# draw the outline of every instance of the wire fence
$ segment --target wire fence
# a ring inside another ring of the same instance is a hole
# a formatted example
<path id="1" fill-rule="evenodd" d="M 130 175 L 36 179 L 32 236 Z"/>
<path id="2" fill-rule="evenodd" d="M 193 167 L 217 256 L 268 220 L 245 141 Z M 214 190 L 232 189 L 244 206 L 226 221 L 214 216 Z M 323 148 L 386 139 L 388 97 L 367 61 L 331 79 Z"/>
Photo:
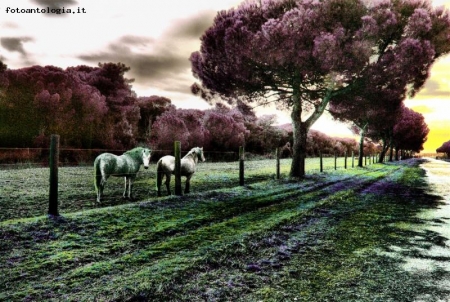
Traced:
<path id="1" fill-rule="evenodd" d="M 0 221 L 46 215 L 49 203 L 49 185 L 50 171 L 48 161 L 19 161 L 0 164 Z M 94 175 L 93 162 L 96 156 L 105 152 L 116 154 L 121 154 L 126 150 L 74 149 L 68 149 L 60 148 L 60 157 L 64 158 L 64 153 L 77 154 L 81 153 L 91 154 L 89 160 L 79 161 L 63 160 L 59 162 L 58 183 L 58 197 L 60 213 L 76 212 L 98 207 L 115 206 L 131 202 L 123 199 L 124 183 L 123 177 L 110 177 L 105 187 L 105 195 L 100 205 L 95 203 L 96 197 L 94 186 Z M 191 180 L 191 192 L 205 192 L 218 189 L 234 187 L 239 185 L 239 152 L 212 152 L 204 151 L 206 162 L 199 162 L 195 173 Z M 245 184 L 249 186 L 253 183 L 276 178 L 277 174 L 276 153 L 264 156 L 256 156 L 249 154 L 245 154 Z M 161 155 L 174 154 L 169 150 L 154 150 L 152 154 L 152 158 L 149 169 L 140 169 L 134 182 L 133 193 L 136 202 L 157 198 L 156 181 L 156 162 L 159 156 L 153 156 L 154 152 Z M 305 172 L 309 174 L 355 167 L 358 159 L 349 156 L 328 155 L 321 158 L 306 158 Z M 44 153 L 49 154 L 49 149 L 16 148 L 12 149 L 1 149 L 2 153 L 7 152 L 29 155 L 38 154 L 41 158 Z M 279 167 L 280 177 L 285 178 L 290 174 L 291 158 L 279 159 Z M 375 156 L 365 157 L 364 166 L 375 162 Z M 172 191 L 175 182 L 173 178 L 171 182 Z M 165 194 L 166 190 L 164 184 L 161 191 Z M 215 161 L 221 158 L 227 158 L 223 161 Z M 184 190 L 184 177 L 181 184 Z"/>
<path id="2" fill-rule="evenodd" d="M 50 148 L 0 148 L 0 170 L 11 169 L 16 169 L 38 167 L 49 167 L 49 162 Z M 92 165 L 96 157 L 103 153 L 108 153 L 120 155 L 128 150 L 123 149 L 87 149 L 59 148 L 59 167 L 87 166 Z M 219 162 L 236 161 L 239 155 L 238 150 L 229 152 L 209 151 L 205 152 L 208 156 L 208 161 Z M 163 155 L 173 155 L 173 150 L 152 150 L 151 162 L 157 162 Z M 249 158 L 274 158 L 274 154 L 269 154 L 264 156 L 252 156 Z M 190 150 L 185 150 L 180 153 L 184 156 Z"/>

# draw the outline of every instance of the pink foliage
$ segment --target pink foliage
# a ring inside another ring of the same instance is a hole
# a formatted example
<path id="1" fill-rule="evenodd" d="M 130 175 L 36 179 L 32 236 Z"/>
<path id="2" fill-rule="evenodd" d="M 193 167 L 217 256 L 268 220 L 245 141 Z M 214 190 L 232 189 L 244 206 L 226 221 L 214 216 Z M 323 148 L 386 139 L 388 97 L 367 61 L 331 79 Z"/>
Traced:
<path id="1" fill-rule="evenodd" d="M 210 139 L 208 147 L 215 150 L 238 150 L 240 146 L 244 146 L 245 139 L 249 132 L 245 127 L 242 114 L 235 110 L 230 110 L 223 108 L 214 108 L 206 111 L 203 123 L 204 128 L 208 131 Z"/>
<path id="2" fill-rule="evenodd" d="M 416 152 L 423 150 L 423 144 L 426 142 L 429 129 L 422 114 L 418 113 L 411 109 L 404 106 L 402 106 L 401 113 L 393 129 L 393 139 L 395 147 L 398 149 L 408 150 Z"/>
<path id="3" fill-rule="evenodd" d="M 411 16 L 408 21 L 408 24 L 406 28 L 406 32 L 411 36 L 414 37 L 422 37 L 427 35 L 432 28 L 432 26 L 433 26 L 431 17 L 426 9 L 422 8 L 417 8 Z"/>
<path id="4" fill-rule="evenodd" d="M 167 98 L 159 96 L 154 95 L 149 97 L 139 97 L 137 100 L 137 105 L 139 106 L 140 114 L 140 118 L 138 124 L 138 131 L 139 129 L 138 139 L 140 142 L 144 142 L 149 144 L 151 139 L 151 129 L 153 124 L 156 120 L 158 116 L 162 115 L 164 112 L 175 109 L 174 105 L 171 104 L 171 100 Z"/>
<path id="5" fill-rule="evenodd" d="M 441 153 L 446 153 L 447 157 L 450 157 L 450 141 L 446 141 L 448 142 L 444 142 L 440 147 L 436 149 L 436 152 Z"/>
<path id="6" fill-rule="evenodd" d="M 159 150 L 173 150 L 175 141 L 180 141 L 182 148 L 188 145 L 190 135 L 189 131 L 184 122 L 182 118 L 177 115 L 175 110 L 171 110 L 166 112 L 157 118 L 155 122 L 152 127 L 152 132 L 154 136 L 154 140 L 155 148 Z"/>
<path id="7" fill-rule="evenodd" d="M 434 9 L 429 1 L 355 1 L 339 0 L 323 1 L 301 0 L 274 0 L 261 3 L 251 1 L 229 10 L 218 13 L 213 24 L 201 38 L 202 43 L 199 51 L 193 53 L 190 58 L 194 76 L 202 83 L 193 86 L 193 91 L 210 99 L 211 93 L 231 101 L 239 99 L 249 102 L 266 102 L 269 96 L 292 110 L 294 131 L 293 144 L 294 159 L 291 169 L 291 176 L 302 176 L 303 159 L 307 149 L 306 135 L 311 126 L 321 115 L 329 103 L 333 106 L 337 118 L 354 122 L 360 127 L 380 125 L 383 115 L 389 119 L 385 124 L 391 125 L 399 105 L 407 95 L 413 95 L 425 84 L 431 65 L 437 58 L 450 51 L 450 19 L 448 13 L 440 9 Z M 385 104 L 393 111 L 387 115 L 382 108 Z"/>
<path id="8" fill-rule="evenodd" d="M 43 137 L 56 133 L 60 135 L 62 145 L 77 147 L 121 147 L 133 145 L 135 141 L 139 109 L 135 104 L 136 100 L 131 95 L 130 87 L 127 80 L 123 78 L 123 73 L 126 69 L 123 65 L 105 64 L 95 68 L 83 66 L 72 67 L 65 70 L 52 66 L 35 66 L 14 70 L 6 70 L 3 76 L 7 79 L 8 85 L 4 92 L 4 101 L 2 105 L 2 125 L 5 135 L 2 140 L 16 146 L 24 145 L 29 146 L 34 141 L 42 141 Z M 15 130 L 8 130 L 13 124 Z"/>

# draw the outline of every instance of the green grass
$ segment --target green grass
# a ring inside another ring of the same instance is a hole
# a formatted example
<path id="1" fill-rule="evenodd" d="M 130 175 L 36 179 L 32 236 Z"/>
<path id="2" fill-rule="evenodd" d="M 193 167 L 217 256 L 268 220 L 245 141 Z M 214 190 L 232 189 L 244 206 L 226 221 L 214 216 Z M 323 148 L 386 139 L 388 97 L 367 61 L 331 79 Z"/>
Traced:
<path id="1" fill-rule="evenodd" d="M 391 222 L 415 223 L 414 214 L 425 206 L 434 206 L 418 187 L 423 186 L 421 170 L 414 166 L 376 164 L 365 168 L 333 171 L 321 174 L 313 174 L 300 182 L 287 179 L 255 181 L 244 187 L 216 188 L 207 190 L 201 183 L 202 177 L 197 175 L 199 192 L 180 197 L 173 196 L 110 207 L 91 209 L 65 214 L 62 220 L 53 220 L 46 217 L 4 221 L 0 223 L 0 273 L 4 277 L 0 283 L 0 300 L 15 301 L 31 300 L 42 301 L 133 301 L 137 300 L 162 301 L 332 301 L 372 301 L 374 297 L 384 301 L 405 297 L 405 301 L 422 291 L 431 290 L 421 285 L 417 276 L 405 275 L 397 265 L 398 259 L 391 259 L 378 251 L 388 249 L 393 243 L 407 245 L 408 231 L 396 228 Z M 397 199 L 407 193 L 410 198 L 412 188 L 416 194 L 413 202 Z M 253 170 L 256 175 L 265 174 L 269 168 L 262 166 Z M 227 168 L 220 170 L 227 174 Z"/>
<path id="2" fill-rule="evenodd" d="M 49 181 L 49 168 L 28 168 L 20 169 L 1 170 L 0 175 L 0 221 L 45 215 L 48 209 Z M 59 196 L 59 210 L 62 214 L 87 210 L 99 207 L 116 206 L 130 202 L 122 199 L 123 187 L 123 178 L 109 177 L 105 190 L 105 198 L 100 206 L 95 203 L 96 194 L 94 188 L 93 168 L 89 166 L 83 167 L 60 167 L 58 192 Z M 208 191 L 212 188 L 229 188 L 239 184 L 239 162 L 219 163 L 204 162 L 198 164 L 196 173 L 191 180 L 191 192 L 198 192 Z M 141 169 L 136 180 L 133 191 L 137 201 L 143 201 L 152 198 L 156 198 L 156 182 L 155 165 L 151 164 L 148 170 Z M 250 184 L 261 181 L 275 178 L 275 160 L 245 161 L 245 184 Z M 319 169 L 319 158 L 308 158 L 306 162 L 306 169 L 308 174 L 317 173 Z M 287 177 L 290 169 L 290 159 L 281 159 L 281 177 Z M 330 171 L 334 170 L 334 158 L 324 158 L 324 169 Z M 340 157 L 338 165 L 342 168 L 344 164 L 344 159 Z M 171 186 L 174 193 L 174 180 L 172 176 Z M 162 193 L 167 192 L 163 183 Z M 184 177 L 181 183 L 184 189 Z M 350 158 L 348 162 L 350 168 Z"/>

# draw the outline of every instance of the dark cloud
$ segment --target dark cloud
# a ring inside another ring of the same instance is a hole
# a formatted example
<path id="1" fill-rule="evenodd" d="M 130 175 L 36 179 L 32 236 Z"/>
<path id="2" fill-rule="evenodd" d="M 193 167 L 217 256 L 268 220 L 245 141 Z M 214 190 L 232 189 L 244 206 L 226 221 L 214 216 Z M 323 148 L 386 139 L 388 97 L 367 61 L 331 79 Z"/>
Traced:
<path id="1" fill-rule="evenodd" d="M 78 2 L 73 0 L 32 0 L 32 2 L 33 2 L 40 6 L 40 8 L 44 8 L 57 9 L 68 8 L 72 8 L 78 4 Z M 53 13 L 46 13 L 43 15 L 50 17 L 64 17 L 68 15 L 63 13 L 59 14 Z"/>
<path id="2" fill-rule="evenodd" d="M 99 53 L 92 54 L 80 55 L 79 58 L 90 63 L 109 62 L 121 62 L 132 68 L 127 76 L 135 79 L 135 83 L 141 86 L 150 86 L 156 88 L 178 92 L 189 93 L 191 81 L 190 76 L 190 63 L 188 59 L 189 55 L 181 52 L 176 52 L 174 47 L 167 45 L 164 47 L 160 46 L 161 41 L 155 41 L 149 38 L 132 36 L 124 36 L 116 42 L 110 44 L 107 50 Z M 136 52 L 132 50 L 137 46 L 144 46 L 148 49 L 155 49 L 151 52 Z"/>
<path id="3" fill-rule="evenodd" d="M 174 22 L 174 25 L 168 30 L 167 35 L 176 37 L 180 38 L 195 39 L 199 39 L 208 28 L 212 26 L 214 18 L 218 12 L 211 10 L 202 11 L 188 19 L 180 19 Z"/>
<path id="4" fill-rule="evenodd" d="M 195 80 L 192 75 L 189 59 L 192 52 L 197 50 L 199 46 L 199 39 L 203 34 L 212 24 L 215 16 L 217 12 L 210 10 L 206 11 L 202 11 L 191 17 L 174 21 L 172 26 L 162 35 L 162 38 L 155 40 L 145 37 L 131 36 L 133 35 L 125 36 L 110 44 L 106 50 L 98 53 L 80 55 L 79 58 L 90 63 L 107 62 L 122 62 L 131 68 L 128 76 L 134 78 L 136 84 L 142 87 L 149 87 L 156 88 L 167 91 L 191 94 L 190 87 Z"/>
<path id="5" fill-rule="evenodd" d="M 129 45 L 140 45 L 144 46 L 155 42 L 155 40 L 151 38 L 136 36 L 130 35 L 126 35 L 128 36 L 124 36 L 119 39 L 119 42 L 122 43 Z"/>
<path id="6" fill-rule="evenodd" d="M 25 56 L 27 55 L 27 54 L 23 46 L 24 41 L 25 42 L 32 41 L 32 38 L 28 37 L 8 37 L 4 38 L 0 38 L 0 45 L 5 49 L 11 52 L 18 52 Z"/>
<path id="7" fill-rule="evenodd" d="M 66 6 L 70 6 L 77 5 L 77 1 L 71 0 L 33 0 L 33 2 L 39 5 L 52 8 L 60 8 Z"/>

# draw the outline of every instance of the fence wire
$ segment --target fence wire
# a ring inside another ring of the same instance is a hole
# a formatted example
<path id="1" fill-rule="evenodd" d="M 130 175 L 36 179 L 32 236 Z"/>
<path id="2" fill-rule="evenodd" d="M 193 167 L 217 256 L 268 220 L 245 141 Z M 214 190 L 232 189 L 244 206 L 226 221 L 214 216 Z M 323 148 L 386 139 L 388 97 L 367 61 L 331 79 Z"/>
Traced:
<path id="1" fill-rule="evenodd" d="M 49 180 L 50 172 L 48 167 L 45 163 L 27 162 L 25 163 L 10 163 L 0 165 L 0 221 L 45 215 L 48 209 L 49 197 Z M 131 202 L 122 198 L 124 187 L 124 177 L 110 177 L 105 187 L 104 194 L 101 205 L 95 204 L 96 196 L 94 185 L 94 173 L 93 162 L 94 157 L 88 162 L 76 162 L 74 166 L 69 162 L 61 162 L 58 171 L 58 190 L 59 210 L 60 214 L 82 211 L 98 207 L 114 206 Z M 195 173 L 191 180 L 191 192 L 203 192 L 225 188 L 235 187 L 239 185 L 239 169 L 238 152 L 205 152 L 206 162 L 199 162 Z M 245 172 L 245 184 L 249 185 L 253 183 L 276 178 L 276 160 L 273 155 L 265 159 L 260 157 L 247 156 L 244 164 Z M 156 163 L 157 157 L 152 157 L 149 169 L 140 169 L 134 182 L 133 193 L 136 202 L 157 199 L 156 180 Z M 332 157 L 323 157 L 323 171 L 332 171 L 336 169 L 345 169 L 345 157 Z M 306 158 L 306 174 L 318 173 L 320 169 L 320 158 Z M 291 159 L 280 159 L 280 172 L 281 178 L 287 177 L 290 171 Z M 213 162 L 211 158 L 217 159 L 225 156 L 235 160 L 223 162 Z M 352 157 L 347 157 L 347 168 L 352 168 Z M 171 191 L 174 192 L 175 176 L 171 176 Z M 164 154 L 171 154 L 167 150 L 154 150 Z M 164 182 L 161 189 L 163 194 L 167 194 Z M 92 154 L 101 153 L 100 150 L 88 150 Z M 185 181 L 183 176 L 182 181 L 182 187 L 184 190 Z M 122 154 L 121 150 L 115 150 L 115 154 Z M 358 159 L 355 159 L 355 167 Z"/>

